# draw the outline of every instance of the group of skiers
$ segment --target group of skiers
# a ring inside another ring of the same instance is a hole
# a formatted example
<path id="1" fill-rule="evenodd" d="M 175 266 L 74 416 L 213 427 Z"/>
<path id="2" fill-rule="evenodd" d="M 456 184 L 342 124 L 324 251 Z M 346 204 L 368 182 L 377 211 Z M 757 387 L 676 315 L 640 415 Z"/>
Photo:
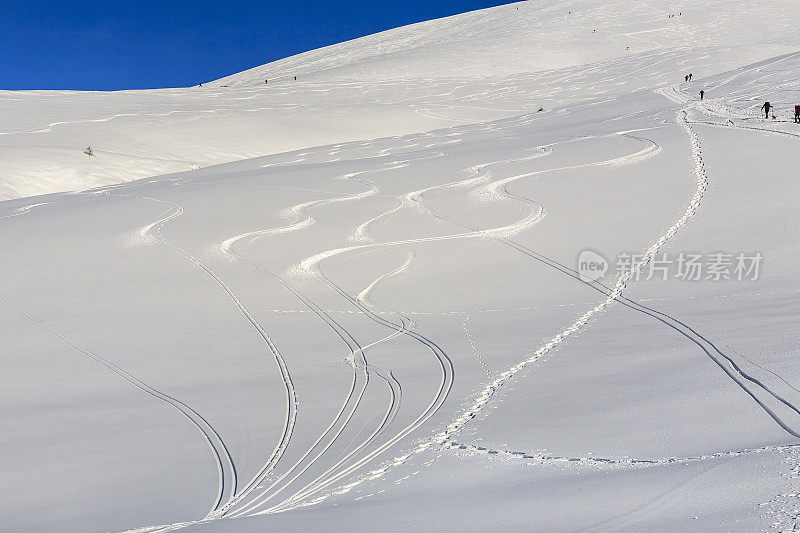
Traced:
<path id="1" fill-rule="evenodd" d="M 686 75 L 685 76 L 685 81 L 688 82 L 692 80 L 694 74 L 690 73 Z"/>

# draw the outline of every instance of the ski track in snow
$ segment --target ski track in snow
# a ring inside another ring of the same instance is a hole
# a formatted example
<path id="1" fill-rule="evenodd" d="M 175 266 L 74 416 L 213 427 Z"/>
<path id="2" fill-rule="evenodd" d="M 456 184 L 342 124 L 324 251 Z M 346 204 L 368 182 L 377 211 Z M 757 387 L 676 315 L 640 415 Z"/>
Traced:
<path id="1" fill-rule="evenodd" d="M 794 437 L 798 436 L 797 432 L 787 424 L 749 388 L 748 384 L 754 385 L 800 416 L 798 408 L 742 369 L 731 356 L 722 352 L 714 343 L 678 319 L 625 297 L 620 297 L 619 302 L 628 307 L 652 317 L 680 333 L 698 346 L 782 428 Z M 577 272 L 566 266 L 556 262 L 506 238 L 498 238 L 497 240 L 588 285 L 607 295 L 611 294 L 614 290 L 597 282 L 585 282 Z M 698 175 L 705 173 L 701 155 L 702 153 L 698 137 L 690 126 L 684 110 L 681 123 L 689 136 Z M 465 223 L 448 218 L 447 220 L 471 229 L 477 229 Z M 514 194 L 514 198 L 527 203 L 533 203 L 530 199 Z M 653 147 L 658 145 L 652 140 L 638 138 L 644 142 L 650 142 Z M 632 163 L 642 159 L 635 155 L 628 160 Z M 672 459 L 665 459 L 666 463 Z M 438 216 L 431 212 L 433 216 Z M 648 462 L 644 460 L 638 462 Z"/>
<path id="2" fill-rule="evenodd" d="M 260 503 L 277 495 L 315 464 L 338 439 L 356 412 L 367 387 L 370 369 L 387 383 L 390 393 L 390 401 L 385 416 L 375 431 L 367 440 L 364 445 L 368 444 L 388 426 L 396 415 L 400 404 L 401 388 L 394 376 L 368 364 L 365 355 L 365 349 L 390 339 L 394 334 L 365 347 L 361 346 L 349 332 L 314 303 L 276 275 L 246 259 L 233 249 L 237 242 L 249 237 L 260 237 L 284 232 L 301 230 L 313 224 L 314 218 L 308 211 L 311 207 L 347 201 L 356 201 L 376 193 L 377 189 L 374 185 L 358 177 L 368 172 L 344 175 L 342 179 L 355 179 L 371 186 L 367 192 L 302 203 L 291 208 L 291 212 L 302 214 L 302 219 L 290 226 L 257 231 L 235 236 L 223 242 L 220 247 L 223 253 L 241 261 L 287 288 L 330 327 L 347 346 L 350 351 L 350 361 L 354 371 L 353 383 L 341 408 L 329 426 L 300 459 L 288 470 L 248 502 L 233 510 L 235 506 L 249 496 L 270 470 L 263 469 L 248 488 L 222 513 L 231 516 L 241 515 Z M 364 380 L 360 391 L 356 394 L 358 365 L 364 370 Z M 310 461 L 302 464 L 331 433 L 335 432 Z M 373 172 L 389 171 L 404 166 L 400 163 Z M 281 485 L 284 480 L 293 473 L 293 477 Z M 339 462 L 347 460 L 357 449 Z M 358 358 L 360 365 L 355 364 Z"/>
<path id="3" fill-rule="evenodd" d="M 421 443 L 407 453 L 395 458 L 387 464 L 335 490 L 322 495 L 314 500 L 296 506 L 303 506 L 320 502 L 334 495 L 345 494 L 365 482 L 383 477 L 392 468 L 405 463 L 408 459 L 433 447 L 443 445 L 452 439 L 474 418 L 478 415 L 506 382 L 529 365 L 539 360 L 564 340 L 584 327 L 593 318 L 621 298 L 630 280 L 695 214 L 703 198 L 708 182 L 698 144 L 692 142 L 692 149 L 695 165 L 694 171 L 697 179 L 696 191 L 683 215 L 658 239 L 642 254 L 642 262 L 634 269 L 619 278 L 615 286 L 603 301 L 580 316 L 575 322 L 553 337 L 530 356 L 503 372 L 488 384 L 468 408 L 442 431 Z M 528 173 L 501 180 L 504 192 L 509 182 L 546 172 L 601 165 L 615 165 L 639 162 L 658 153 L 658 145 L 652 141 L 639 139 L 651 143 L 647 148 L 630 155 L 604 161 Z M 473 231 L 456 237 L 485 235 L 504 240 L 509 232 L 503 228 L 483 230 L 455 221 Z M 302 265 L 306 268 L 312 268 L 323 260 L 339 253 L 373 245 L 365 245 L 322 253 L 306 260 Z M 431 188 L 406 194 L 406 199 L 411 200 L 435 217 L 450 222 L 454 221 L 426 209 L 418 199 Z M 279 512 L 294 508 L 290 506 L 268 509 L 262 513 Z M 441 185 L 445 188 L 460 185 L 466 180 Z M 693 132 L 687 124 L 687 131 Z"/>
<path id="4" fill-rule="evenodd" d="M 264 340 L 276 362 L 286 391 L 286 414 L 279 440 L 262 466 L 244 487 L 239 487 L 233 460 L 220 436 L 206 420 L 188 406 L 160 392 L 73 341 L 0 294 L 0 300 L 72 348 L 105 367 L 143 391 L 171 405 L 189 419 L 203 435 L 216 456 L 220 488 L 212 510 L 202 520 L 134 529 L 139 533 L 175 530 L 209 521 L 279 513 L 319 503 L 333 496 L 345 494 L 367 481 L 377 480 L 413 457 L 435 448 L 467 454 L 522 460 L 530 464 L 609 468 L 651 467 L 768 452 L 787 452 L 797 445 L 771 446 L 682 457 L 646 459 L 560 456 L 540 451 L 524 452 L 490 448 L 456 441 L 460 433 L 496 397 L 507 382 L 524 376 L 523 370 L 546 357 L 553 349 L 617 304 L 651 317 L 695 344 L 783 430 L 800 439 L 800 407 L 763 382 L 750 366 L 772 373 L 743 356 L 726 353 L 707 337 L 682 321 L 642 303 L 667 299 L 633 300 L 627 295 L 629 282 L 698 212 L 709 184 L 701 142 L 694 126 L 728 127 L 800 138 L 796 133 L 738 123 L 752 118 L 723 103 L 710 99 L 698 103 L 673 86 L 655 91 L 681 106 L 675 120 L 689 141 L 696 189 L 683 214 L 645 250 L 636 268 L 621 275 L 613 286 L 582 280 L 576 271 L 513 240 L 514 236 L 534 227 L 547 213 L 543 205 L 508 189 L 513 182 L 542 175 L 593 167 L 616 167 L 641 163 L 658 155 L 662 146 L 634 130 L 600 136 L 575 138 L 532 148 L 531 153 L 515 158 L 484 162 L 462 170 L 466 178 L 390 197 L 396 205 L 359 224 L 348 237 L 354 245 L 325 250 L 302 260 L 295 270 L 319 281 L 351 309 L 323 309 L 283 277 L 270 271 L 236 250 L 243 240 L 250 246 L 270 236 L 306 230 L 318 223 L 311 212 L 316 208 L 380 196 L 379 186 L 364 177 L 406 167 L 412 160 L 391 161 L 380 168 L 344 174 L 338 179 L 357 181 L 367 187 L 364 191 L 295 204 L 281 214 L 292 219 L 288 224 L 234 235 L 217 245 L 225 257 L 253 269 L 292 294 L 304 307 L 296 310 L 268 309 L 270 313 L 313 313 L 345 345 L 354 375 L 337 413 L 326 428 L 296 461 L 271 480 L 290 444 L 297 422 L 297 393 L 286 361 L 267 332 L 222 278 L 190 252 L 170 242 L 162 234 L 163 226 L 183 215 L 183 207 L 171 201 L 114 192 L 112 186 L 100 190 L 116 195 L 169 205 L 169 212 L 138 231 L 136 244 L 157 243 L 173 249 L 212 277 Z M 472 314 L 543 309 L 535 306 L 512 309 L 454 310 L 435 313 L 397 311 L 384 308 L 370 297 L 377 285 L 412 268 L 417 254 L 410 246 L 451 240 L 486 238 L 511 248 L 588 286 L 603 296 L 567 326 L 508 369 L 492 377 L 468 326 Z M 362 470 L 421 428 L 442 408 L 453 386 L 454 368 L 449 356 L 435 342 L 417 331 L 412 316 L 458 315 L 475 359 L 490 379 L 459 415 L 434 435 L 415 442 L 410 450 L 363 475 Z M 375 346 L 406 338 L 425 347 L 431 353 L 440 381 L 426 408 L 411 422 L 384 439 L 401 409 L 402 387 L 390 370 L 370 365 L 365 354 Z M 495 179 L 495 167 L 512 162 L 523 162 L 551 155 L 559 144 L 621 135 L 646 145 L 639 151 L 611 159 L 536 170 Z M 425 201 L 434 191 L 464 190 L 466 199 L 515 202 L 531 209 L 525 217 L 500 227 L 484 228 L 435 212 Z M 323 270 L 323 265 L 336 257 L 346 262 L 360 255 L 393 248 L 402 248 L 407 254 L 404 264 L 381 274 L 354 296 Z M 462 232 L 380 242 L 369 229 L 404 209 L 414 209 L 444 223 L 462 228 Z M 393 146 L 375 149 L 373 142 L 346 143 L 323 148 L 330 157 L 323 162 L 334 162 L 365 148 L 377 154 L 355 160 L 428 152 L 432 158 L 445 156 L 436 148 L 464 141 L 459 138 L 425 144 L 423 133 Z M 372 373 L 386 385 L 386 406 L 379 415 L 369 418 L 334 459 L 329 452 L 343 440 L 361 406 Z M 362 343 L 332 315 L 339 313 L 360 316 L 388 330 L 388 334 L 370 343 Z M 495 123 L 450 128 L 451 135 L 479 131 L 500 132 Z M 290 161 L 265 164 L 262 168 L 306 163 L 312 152 L 304 151 Z M 21 207 L 0 218 L 20 216 L 48 202 Z M 66 122 L 56 122 L 41 130 L 0 133 L 6 135 L 44 132 Z M 728 121 L 723 124 L 694 118 L 695 113 Z M 313 466 L 323 470 L 310 480 L 302 478 Z M 748 71 L 742 70 L 715 85 L 719 87 Z M 102 122 L 129 114 L 81 122 Z M 416 111 L 435 116 L 428 108 Z M 519 118 L 531 124 L 530 115 Z M 313 191 L 331 196 L 334 192 Z M 730 298 L 722 295 L 702 298 Z"/>
<path id="5" fill-rule="evenodd" d="M 439 189 L 472 187 L 490 181 L 490 173 L 479 173 L 484 167 L 512 161 L 520 161 L 548 155 L 549 151 L 543 148 L 539 154 L 477 165 L 468 170 L 468 174 L 479 174 L 465 179 L 413 191 L 405 194 L 401 199 L 401 205 L 417 205 L 436 218 L 443 218 L 432 213 L 423 206 L 421 199 L 426 192 Z M 540 206 L 523 220 L 491 230 L 472 229 L 470 233 L 445 236 L 443 238 L 458 238 L 500 234 L 512 234 L 529 228 L 544 216 L 544 210 Z M 327 251 L 301 262 L 302 267 L 319 275 L 318 267 L 321 262 L 338 254 L 375 246 L 414 242 L 414 239 L 405 242 L 372 244 Z M 301 500 L 320 492 L 339 478 L 335 477 L 323 484 L 295 495 L 294 500 L 288 500 L 283 504 L 265 510 L 256 514 L 264 514 L 274 512 L 281 512 L 295 507 L 309 505 L 308 501 Z M 581 165 L 579 167 L 599 165 L 634 163 L 658 153 L 660 148 L 651 141 L 652 145 L 637 153 L 609 160 Z M 520 175 L 503 181 L 500 185 L 505 189 L 510 182 L 537 174 L 536 173 Z M 313 499 L 310 503 L 316 503 L 325 499 L 327 494 Z M 543 172 L 570 169 L 574 166 L 552 169 Z M 374 472 L 368 478 L 375 479 Z M 400 459 L 406 460 L 407 456 Z"/>
<path id="6" fill-rule="evenodd" d="M 461 180 L 410 192 L 400 199 L 400 204 L 394 211 L 406 205 L 417 205 L 434 217 L 461 225 L 473 231 L 460 234 L 385 243 L 368 244 L 323 252 L 301 262 L 302 267 L 328 283 L 334 290 L 347 299 L 353 299 L 321 273 L 319 266 L 323 261 L 340 254 L 353 252 L 361 249 L 465 237 L 488 236 L 504 242 L 509 236 L 532 226 L 544 216 L 544 209 L 534 202 L 509 192 L 507 188 L 510 182 L 548 172 L 554 172 L 590 166 L 615 166 L 637 163 L 658 154 L 660 147 L 652 140 L 636 137 L 621 131 L 618 135 L 625 135 L 647 144 L 646 148 L 629 155 L 602 161 L 543 170 L 519 175 L 493 182 L 489 171 Z M 432 190 L 462 187 L 470 188 L 489 181 L 491 193 L 496 196 L 498 187 L 509 198 L 517 199 L 536 206 L 529 215 L 520 221 L 492 230 L 476 228 L 435 214 L 422 204 L 421 199 L 425 193 Z M 309 499 L 383 452 L 410 432 L 402 432 L 382 446 L 346 469 L 326 479 L 322 479 L 329 471 L 280 503 L 264 510 L 258 510 L 258 506 L 249 506 L 232 516 L 236 517 L 274 513 L 318 503 L 331 495 L 346 493 L 365 481 L 382 477 L 389 470 L 389 466 L 371 472 L 354 482 L 334 491 Z M 549 351 L 556 344 L 587 323 L 590 318 L 612 303 L 621 292 L 625 285 L 618 285 L 606 300 L 583 315 L 576 323 L 553 339 L 530 358 L 517 365 L 494 380 L 468 412 L 445 429 L 446 439 L 440 434 L 420 445 L 410 453 L 394 459 L 390 465 L 401 465 L 411 456 L 427 449 L 434 444 L 444 444 L 481 410 L 492 396 L 495 390 L 514 374 Z M 648 252 L 652 256 L 689 218 L 686 214 Z M 474 174 L 483 168 L 509 161 L 495 161 L 473 167 L 469 173 Z M 541 148 L 542 153 L 515 160 L 521 160 L 550 154 L 546 148 Z M 230 251 L 232 243 L 229 239 L 221 248 L 225 251 Z M 697 194 L 686 213 L 688 214 L 699 200 Z M 363 236 L 368 225 L 361 224 Z M 491 394 L 484 399 L 487 389 L 493 390 Z M 233 242 L 242 239 L 233 237 Z"/>
<path id="7" fill-rule="evenodd" d="M 606 299 L 585 313 L 572 325 L 557 335 L 526 359 L 502 373 L 487 386 L 468 409 L 442 432 L 419 445 L 409 453 L 395 459 L 387 465 L 339 488 L 314 497 L 379 455 L 409 433 L 402 432 L 382 446 L 346 469 L 333 473 L 345 460 L 340 461 L 308 485 L 279 503 L 266 509 L 259 509 L 270 497 L 233 515 L 237 517 L 274 513 L 318 503 L 333 495 L 346 493 L 364 482 L 384 476 L 391 468 L 428 449 L 435 444 L 458 450 L 524 459 L 536 464 L 565 463 L 593 466 L 647 466 L 691 462 L 763 451 L 783 451 L 791 447 L 766 447 L 758 449 L 716 453 L 684 458 L 645 459 L 580 457 L 574 458 L 538 453 L 492 450 L 477 446 L 454 443 L 453 439 L 469 421 L 481 411 L 503 384 L 528 365 L 541 358 L 556 345 L 586 325 L 591 318 L 617 302 L 648 314 L 687 335 L 697 344 L 779 424 L 792 435 L 798 436 L 785 424 L 741 382 L 740 377 L 764 389 L 770 395 L 800 414 L 795 407 L 772 392 L 756 379 L 747 375 L 712 343 L 680 321 L 627 298 L 623 293 L 636 270 L 619 278 L 614 288 L 605 287 Z M 639 162 L 658 154 L 660 148 L 654 141 L 621 132 L 621 134 L 649 144 L 646 148 L 628 156 L 600 162 L 539 171 L 492 182 L 490 173 L 409 193 L 398 200 L 395 207 L 360 225 L 353 233 L 353 240 L 367 241 L 369 225 L 413 203 L 426 210 L 421 201 L 424 193 L 438 188 L 471 187 L 489 181 L 495 195 L 499 188 L 506 197 L 537 205 L 529 199 L 510 193 L 507 188 L 509 182 L 543 173 L 595 165 L 615 166 Z M 302 262 L 302 267 L 311 272 L 347 300 L 352 298 L 322 273 L 319 267 L 322 262 L 332 257 L 366 248 L 394 246 L 454 238 L 468 238 L 480 234 L 487 235 L 501 242 L 509 241 L 508 237 L 535 224 L 544 214 L 544 209 L 538 205 L 538 215 L 532 214 L 506 228 L 491 230 L 474 229 L 468 233 L 348 247 L 323 252 Z M 645 252 L 640 268 L 648 263 L 659 249 L 696 213 L 708 185 L 699 140 L 684 109 L 679 113 L 679 121 L 690 140 L 698 184 L 696 192 L 682 217 Z M 365 305 L 369 293 L 378 282 L 406 268 L 414 260 L 410 259 L 397 270 L 379 277 L 353 300 Z M 733 372 L 710 352 L 707 347 L 726 360 Z M 314 220 L 305 210 L 316 202 L 303 206 L 304 220 Z M 403 325 L 383 341 L 403 333 Z M 290 231 L 308 226 L 301 223 L 295 223 Z M 231 253 L 232 242 L 222 246 L 227 253 Z M 173 524 L 169 529 L 183 527 L 192 523 Z M 374 318 L 381 319 L 381 312 L 369 311 Z M 453 222 L 429 210 L 432 216 Z M 272 234 L 268 231 L 248 236 L 260 236 Z M 493 164 L 474 166 L 473 171 Z M 374 188 L 365 195 L 377 193 Z M 317 313 L 328 313 L 316 308 Z"/>
<path id="8" fill-rule="evenodd" d="M 138 389 L 147 394 L 170 405 L 190 421 L 203 436 L 214 456 L 218 473 L 219 484 L 218 493 L 212 506 L 209 515 L 219 508 L 222 502 L 227 486 L 232 485 L 227 491 L 231 493 L 235 491 L 236 477 L 236 470 L 233 459 L 225 443 L 217 431 L 202 415 L 180 400 L 153 387 L 137 378 L 128 371 L 74 341 L 52 327 L 44 321 L 10 300 L 4 295 L 0 293 L 0 299 L 16 312 L 48 332 L 64 344 L 114 373 Z M 225 482 L 229 476 L 231 481 Z"/>
<path id="9" fill-rule="evenodd" d="M 753 385 L 800 416 L 798 407 L 782 397 L 756 378 L 743 371 L 732 357 L 722 352 L 715 344 L 686 324 L 673 317 L 625 297 L 621 293 L 616 299 L 624 305 L 648 315 L 676 330 L 698 346 L 782 428 L 792 436 L 799 437 L 798 433 L 781 419 L 766 403 L 755 394 L 748 385 Z M 615 290 L 595 282 L 587 282 L 581 279 L 578 273 L 565 266 L 507 239 L 497 239 L 544 263 L 554 267 L 582 282 L 610 296 Z M 689 138 L 695 165 L 695 171 L 698 176 L 705 176 L 705 171 L 699 138 L 690 125 L 686 111 L 679 112 L 679 121 L 686 131 Z M 635 463 L 660 464 L 674 462 L 672 458 L 653 460 L 640 460 Z M 730 454 L 736 454 L 740 452 L 720 452 L 720 453 L 685 460 L 693 461 Z M 707 187 L 707 177 L 702 180 L 698 191 L 704 192 Z M 592 461 L 591 457 L 567 459 L 573 461 Z M 529 203 L 532 201 L 516 195 L 516 198 Z M 635 156 L 630 159 L 631 163 L 640 159 Z M 771 447 L 768 449 L 789 449 L 788 447 L 778 448 Z M 555 458 L 561 462 L 566 458 Z M 489 451 L 490 455 L 499 452 Z M 652 146 L 658 146 L 652 140 Z M 511 452 L 516 456 L 520 452 Z M 640 267 L 647 263 L 648 258 Z M 608 462 L 605 458 L 602 462 Z"/>
<path id="10" fill-rule="evenodd" d="M 270 500 L 286 488 L 318 460 L 333 444 L 345 428 L 355 412 L 364 392 L 363 388 L 357 400 L 335 435 L 292 479 L 280 486 L 281 482 L 289 475 L 293 473 L 331 431 L 342 415 L 354 391 L 353 386 L 341 410 L 329 427 L 300 459 L 296 464 L 246 504 L 236 507 L 256 488 L 264 476 L 260 474 L 228 505 L 219 513 L 200 521 L 144 528 L 135 531 L 165 531 L 177 529 L 221 517 L 233 518 L 253 514 L 253 510 Z M 223 253 L 242 261 L 290 289 L 306 306 L 335 328 L 346 343 L 348 337 L 356 346 L 350 350 L 353 355 L 359 353 L 363 359 L 364 350 L 369 347 L 361 347 L 349 333 L 336 323 L 323 311 L 277 276 L 241 256 L 233 247 L 236 243 L 249 237 L 259 237 L 303 229 L 313 224 L 315 219 L 306 210 L 314 206 L 335 202 L 357 200 L 376 193 L 374 184 L 368 192 L 300 204 L 290 210 L 295 213 L 302 213 L 303 218 L 288 226 L 252 232 L 235 236 L 223 242 L 219 247 Z M 300 493 L 314 489 L 322 483 L 326 486 L 342 476 L 341 472 L 331 481 L 330 476 L 351 457 L 375 439 L 388 425 L 396 415 L 400 404 L 401 387 L 390 371 L 387 378 L 381 374 L 390 387 L 392 400 L 378 429 L 363 442 L 321 475 L 284 501 L 291 501 L 305 495 Z M 412 253 L 404 265 L 387 275 L 381 276 L 359 295 L 354 301 L 364 303 L 369 293 L 378 282 L 409 268 L 413 261 Z M 392 325 L 393 333 L 377 342 L 383 342 L 402 334 L 409 334 L 407 328 L 412 321 L 402 318 L 400 326 Z M 444 399 L 441 395 L 442 387 L 431 405 L 443 403 Z M 377 321 L 383 325 L 393 324 L 381 317 Z M 378 171 L 390 170 L 402 167 L 395 165 Z M 362 359 L 365 371 L 371 367 Z M 343 176 L 347 178 L 354 178 L 361 173 Z M 149 226 L 141 233 L 147 233 Z M 431 411 L 431 406 L 423 415 Z M 352 465 L 347 472 L 353 469 Z"/>
<path id="11" fill-rule="evenodd" d="M 273 356 L 279 369 L 286 394 L 287 404 L 282 433 L 278 443 L 272 455 L 273 458 L 278 457 L 288 444 L 291 437 L 296 420 L 297 402 L 296 392 L 285 360 L 267 332 L 255 318 L 236 294 L 218 274 L 188 251 L 166 240 L 161 233 L 161 229 L 164 224 L 181 216 L 184 212 L 183 207 L 176 203 L 164 200 L 143 196 L 119 195 L 146 200 L 171 206 L 172 211 L 156 221 L 140 229 L 139 238 L 144 242 L 157 242 L 174 250 L 199 267 L 217 283 L 259 334 Z M 221 508 L 218 504 L 205 519 L 217 517 L 238 495 L 235 477 L 228 499 Z"/>
<path id="12" fill-rule="evenodd" d="M 390 339 L 400 335 L 406 335 L 428 347 L 439 362 L 443 374 L 438 391 L 426 409 L 411 425 L 405 427 L 396 435 L 365 456 L 360 458 L 356 462 L 335 474 L 334 469 L 343 465 L 344 461 L 339 462 L 298 491 L 291 495 L 282 502 L 265 510 L 256 512 L 257 506 L 246 510 L 253 514 L 264 514 L 284 509 L 289 505 L 302 501 L 358 468 L 415 429 L 434 414 L 444 402 L 452 384 L 452 363 L 445 353 L 431 341 L 408 328 L 411 321 L 401 316 L 399 324 L 377 314 L 367 307 L 362 299 L 352 297 L 321 272 L 319 265 L 324 258 L 303 266 L 318 279 L 320 279 L 365 316 L 383 326 L 387 327 L 394 332 L 385 339 Z M 359 446 L 350 452 L 345 459 L 350 458 L 373 440 L 373 435 Z M 258 503 L 260 505 L 270 500 L 276 494 L 271 494 Z M 409 260 L 398 271 L 404 270 L 410 266 Z M 338 255 L 325 252 L 325 258 Z M 399 273 L 395 270 L 392 274 Z"/>
<path id="13" fill-rule="evenodd" d="M 780 426 L 792 436 L 798 437 L 797 432 L 781 420 L 745 383 L 754 385 L 797 414 L 800 414 L 797 407 L 767 387 L 759 380 L 743 371 L 733 358 L 720 351 L 716 345 L 689 326 L 675 318 L 634 301 L 620 294 L 617 299 L 622 304 L 644 313 L 662 322 L 685 336 L 695 343 Z M 565 457 L 553 456 L 536 452 L 511 452 L 457 443 L 450 440 L 447 445 L 452 449 L 474 451 L 479 453 L 529 459 L 538 464 L 569 462 L 590 465 L 656 465 L 700 461 L 713 458 L 733 456 L 764 451 L 784 451 L 793 449 L 795 445 L 776 447 L 772 446 L 748 450 L 717 453 L 685 458 L 641 459 L 613 459 L 589 457 Z M 690 140 L 696 173 L 700 176 L 705 176 L 705 172 L 699 138 L 691 127 L 686 110 L 682 110 L 679 121 L 686 130 Z M 601 292 L 607 293 L 613 290 L 596 282 L 587 282 L 581 279 L 579 274 L 571 269 L 542 256 L 534 257 L 547 263 L 585 283 L 602 287 Z M 707 186 L 707 177 L 704 184 L 697 191 L 704 191 Z M 508 244 L 522 246 L 509 240 Z M 764 130 L 773 133 L 786 133 L 770 130 Z M 682 98 L 678 103 L 686 103 Z"/>

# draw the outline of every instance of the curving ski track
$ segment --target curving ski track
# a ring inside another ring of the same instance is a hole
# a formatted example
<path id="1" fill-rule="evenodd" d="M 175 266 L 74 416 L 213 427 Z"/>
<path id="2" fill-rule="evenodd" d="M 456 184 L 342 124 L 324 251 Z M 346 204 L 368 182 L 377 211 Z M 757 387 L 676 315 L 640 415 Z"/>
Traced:
<path id="1" fill-rule="evenodd" d="M 184 416 L 203 436 L 214 456 L 218 472 L 219 484 L 218 493 L 212 505 L 209 515 L 219 508 L 227 488 L 230 494 L 235 490 L 236 470 L 233 460 L 225 443 L 213 426 L 198 412 L 180 400 L 151 386 L 134 376 L 129 372 L 69 338 L 49 325 L 44 321 L 13 302 L 4 295 L 0 293 L 0 299 L 16 312 L 48 332 L 64 344 L 104 367 L 143 392 L 170 405 Z M 230 488 L 226 485 L 226 477 L 231 477 Z"/>

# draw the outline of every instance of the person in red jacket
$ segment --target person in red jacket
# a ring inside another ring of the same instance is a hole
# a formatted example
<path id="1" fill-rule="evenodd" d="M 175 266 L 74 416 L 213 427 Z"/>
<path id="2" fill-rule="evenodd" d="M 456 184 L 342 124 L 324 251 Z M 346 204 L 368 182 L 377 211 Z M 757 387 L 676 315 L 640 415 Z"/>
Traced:
<path id="1" fill-rule="evenodd" d="M 800 123 L 800 105 L 795 105 L 795 113 L 794 118 L 795 123 Z"/>

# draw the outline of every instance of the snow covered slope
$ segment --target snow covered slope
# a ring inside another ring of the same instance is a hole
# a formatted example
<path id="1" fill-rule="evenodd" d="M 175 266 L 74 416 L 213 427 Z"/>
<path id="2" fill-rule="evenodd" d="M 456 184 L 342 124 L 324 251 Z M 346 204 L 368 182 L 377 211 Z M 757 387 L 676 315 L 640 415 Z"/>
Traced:
<path id="1" fill-rule="evenodd" d="M 305 53 L 224 78 L 218 82 L 235 86 L 263 84 L 265 79 L 288 79 L 298 74 L 302 78 L 321 76 L 327 79 L 374 80 L 434 79 L 499 75 L 517 75 L 625 58 L 636 54 L 666 51 L 683 57 L 690 51 L 715 52 L 714 62 L 722 70 L 733 61 L 794 50 L 796 39 L 792 14 L 796 9 L 796 1 L 782 0 L 752 3 L 711 0 L 701 4 L 683 1 L 666 3 L 658 0 L 638 0 L 634 2 L 619 0 L 578 0 L 562 2 L 520 2 L 395 29 L 367 37 Z"/>
<path id="2" fill-rule="evenodd" d="M 410 26 L 302 54 L 193 88 L 105 93 L 26 91 L 0 93 L 0 200 L 85 188 L 332 143 L 411 133 L 519 114 L 546 106 L 561 105 L 596 94 L 627 94 L 631 89 L 667 85 L 689 67 L 710 75 L 793 50 L 796 43 L 793 16 L 795 1 L 779 0 L 732 6 L 728 1 L 665 4 L 655 1 L 591 1 L 563 3 L 523 2 Z M 625 76 L 600 76 L 582 83 L 581 77 L 619 61 L 631 66 Z M 94 159 L 82 154 L 87 145 L 93 147 Z"/>
<path id="3" fill-rule="evenodd" d="M 0 525 L 11 531 L 398 531 L 693 530 L 746 531 L 793 528 L 800 489 L 800 291 L 796 267 L 800 244 L 799 184 L 793 164 L 800 132 L 789 116 L 800 88 L 800 31 L 790 27 L 790 2 L 677 4 L 588 0 L 569 4 L 520 3 L 405 28 L 292 58 L 196 88 L 102 94 L 29 92 L 0 94 L 4 122 L 0 167 L 5 197 L 48 194 L 0 202 L 0 403 Z M 608 267 L 604 277 L 588 277 L 577 259 L 587 254 Z M 739 257 L 760 259 L 758 273 L 737 271 Z M 698 255 L 702 272 L 693 280 L 686 259 Z M 758 111 L 765 99 L 776 105 L 775 120 Z M 616 268 L 615 259 L 636 256 L 636 268 Z M 79 153 L 91 143 L 95 157 Z"/>

